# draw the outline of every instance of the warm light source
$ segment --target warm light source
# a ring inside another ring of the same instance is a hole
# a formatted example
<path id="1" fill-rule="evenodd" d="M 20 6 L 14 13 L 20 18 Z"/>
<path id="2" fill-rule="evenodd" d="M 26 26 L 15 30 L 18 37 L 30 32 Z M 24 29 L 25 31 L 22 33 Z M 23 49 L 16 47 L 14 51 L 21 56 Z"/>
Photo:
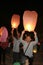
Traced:
<path id="1" fill-rule="evenodd" d="M 37 21 L 37 17 L 38 15 L 36 11 L 32 11 L 26 10 L 28 11 L 24 11 L 23 18 L 23 25 L 25 30 L 30 31 L 34 31 L 34 30 L 36 26 Z"/>
<path id="2" fill-rule="evenodd" d="M 33 28 L 33 27 L 30 23 L 28 26 L 28 23 L 26 27 L 25 25 L 25 30 L 32 31 L 34 30 L 32 30 Z"/>
<path id="3" fill-rule="evenodd" d="M 12 18 L 11 19 L 11 24 L 12 28 L 17 28 L 20 23 L 20 16 L 16 14 L 13 14 Z"/>
<path id="4" fill-rule="evenodd" d="M 1 27 L 0 30 L 0 38 L 2 35 L 3 29 Z"/>
<path id="5" fill-rule="evenodd" d="M 33 53 L 37 53 L 37 47 L 36 44 L 33 48 Z"/>
<path id="6" fill-rule="evenodd" d="M 1 29 L 0 36 L 1 34 L 0 38 L 0 42 L 6 42 L 6 40 L 8 36 L 8 31 L 6 27 L 4 26 L 2 26 Z"/>

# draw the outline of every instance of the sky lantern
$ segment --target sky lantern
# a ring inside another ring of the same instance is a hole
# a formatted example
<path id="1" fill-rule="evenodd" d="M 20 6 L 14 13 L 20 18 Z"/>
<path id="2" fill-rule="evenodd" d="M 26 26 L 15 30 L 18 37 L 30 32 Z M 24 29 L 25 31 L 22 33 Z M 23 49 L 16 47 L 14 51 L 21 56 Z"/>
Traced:
<path id="1" fill-rule="evenodd" d="M 0 38 L 2 35 L 3 29 L 1 27 L 0 30 Z"/>
<path id="2" fill-rule="evenodd" d="M 12 18 L 11 19 L 11 24 L 12 28 L 17 28 L 19 26 L 20 22 L 20 16 L 16 14 L 13 14 Z"/>
<path id="3" fill-rule="evenodd" d="M 36 27 L 37 19 L 38 15 L 36 11 L 32 11 L 26 10 L 28 11 L 24 11 L 23 18 L 23 25 L 25 30 L 30 31 L 34 31 L 35 27 Z"/>
<path id="4" fill-rule="evenodd" d="M 37 51 L 37 46 L 36 44 L 33 48 L 33 53 L 37 53 L 38 49 Z"/>
<path id="5" fill-rule="evenodd" d="M 0 37 L 0 42 L 6 42 L 6 40 L 8 36 L 8 31 L 6 27 L 5 26 L 1 27 L 2 32 L 1 30 L 2 34 Z"/>

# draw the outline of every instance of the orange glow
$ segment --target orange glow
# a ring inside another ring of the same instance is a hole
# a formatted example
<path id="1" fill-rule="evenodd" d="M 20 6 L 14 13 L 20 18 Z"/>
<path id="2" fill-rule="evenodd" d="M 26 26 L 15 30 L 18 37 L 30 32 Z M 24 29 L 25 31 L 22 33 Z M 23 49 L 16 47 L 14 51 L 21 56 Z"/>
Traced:
<path id="1" fill-rule="evenodd" d="M 3 30 L 4 29 L 0 28 L 0 36 L 2 36 Z"/>
<path id="2" fill-rule="evenodd" d="M 24 29 L 30 31 L 34 31 L 34 30 L 36 26 L 37 20 L 37 16 L 38 16 L 36 11 L 30 11 L 28 10 L 24 12 L 23 17 L 23 23 Z"/>
<path id="3" fill-rule="evenodd" d="M 34 25 L 28 24 L 25 26 L 25 30 L 32 31 L 34 31 L 33 27 L 35 26 L 32 26 Z"/>
<path id="4" fill-rule="evenodd" d="M 37 48 L 34 48 L 33 51 L 33 53 L 37 53 Z"/>
<path id="5" fill-rule="evenodd" d="M 20 22 L 20 16 L 16 14 L 14 14 L 11 19 L 11 24 L 12 28 L 17 28 L 19 26 Z"/>
<path id="6" fill-rule="evenodd" d="M 6 27 L 4 26 L 3 25 L 0 29 L 0 42 L 5 42 L 8 36 L 8 31 Z"/>

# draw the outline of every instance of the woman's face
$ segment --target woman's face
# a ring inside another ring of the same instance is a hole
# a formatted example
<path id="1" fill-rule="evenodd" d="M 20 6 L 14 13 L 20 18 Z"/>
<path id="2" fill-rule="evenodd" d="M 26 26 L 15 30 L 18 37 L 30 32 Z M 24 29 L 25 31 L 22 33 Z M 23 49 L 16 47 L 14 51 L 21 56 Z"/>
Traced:
<path id="1" fill-rule="evenodd" d="M 25 40 L 28 42 L 32 41 L 31 40 L 31 37 L 29 36 L 27 36 Z"/>

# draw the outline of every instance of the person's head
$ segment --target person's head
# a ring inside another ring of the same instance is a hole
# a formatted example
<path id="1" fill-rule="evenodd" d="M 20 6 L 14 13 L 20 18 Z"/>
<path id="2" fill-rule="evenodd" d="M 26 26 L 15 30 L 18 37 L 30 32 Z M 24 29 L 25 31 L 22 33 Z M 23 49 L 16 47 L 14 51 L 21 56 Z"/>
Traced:
<path id="1" fill-rule="evenodd" d="M 26 58 L 24 65 L 29 65 L 30 63 L 29 64 L 29 60 L 30 59 Z"/>
<path id="2" fill-rule="evenodd" d="M 23 40 L 28 41 L 26 42 L 31 42 L 29 41 L 34 40 L 34 33 L 33 32 L 25 31 L 25 33 L 23 35 Z"/>
<path id="3" fill-rule="evenodd" d="M 23 47 L 23 43 L 20 43 L 19 48 L 20 53 L 23 54 L 24 52 Z"/>
<path id="4" fill-rule="evenodd" d="M 16 29 L 14 29 L 13 34 L 14 37 L 17 38 L 17 33 Z"/>

